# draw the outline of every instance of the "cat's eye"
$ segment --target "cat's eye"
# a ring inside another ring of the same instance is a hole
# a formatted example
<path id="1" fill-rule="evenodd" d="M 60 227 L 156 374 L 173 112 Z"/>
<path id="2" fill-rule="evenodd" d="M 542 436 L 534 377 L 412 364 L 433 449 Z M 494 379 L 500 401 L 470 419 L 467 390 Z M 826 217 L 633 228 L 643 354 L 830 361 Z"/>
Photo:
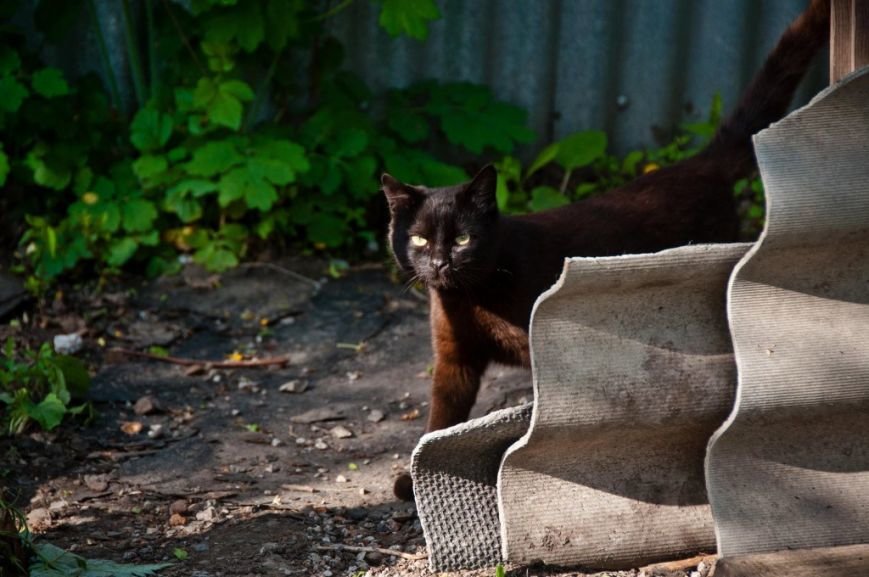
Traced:
<path id="1" fill-rule="evenodd" d="M 417 235 L 412 235 L 411 238 L 411 242 L 414 246 L 418 247 L 422 247 L 426 245 L 428 243 L 427 239 Z"/>
<path id="2" fill-rule="evenodd" d="M 462 235 L 457 236 L 455 240 L 456 244 L 460 246 L 464 246 L 468 244 L 470 240 L 470 235 L 466 234 L 462 234 Z"/>

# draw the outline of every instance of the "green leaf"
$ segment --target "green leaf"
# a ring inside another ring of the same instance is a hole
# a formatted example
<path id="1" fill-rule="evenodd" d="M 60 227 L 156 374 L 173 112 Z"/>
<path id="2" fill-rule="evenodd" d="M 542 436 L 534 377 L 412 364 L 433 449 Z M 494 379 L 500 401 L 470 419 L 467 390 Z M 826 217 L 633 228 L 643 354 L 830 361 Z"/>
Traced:
<path id="1" fill-rule="evenodd" d="M 107 264 L 113 267 L 119 267 L 125 264 L 135 253 L 138 248 L 138 244 L 132 237 L 126 237 L 113 241 L 110 245 L 108 255 L 106 259 Z"/>
<path id="2" fill-rule="evenodd" d="M 69 35 L 71 31 L 77 28 L 82 24 L 81 17 L 85 9 L 83 0 L 40 0 L 36 6 L 34 13 L 34 22 L 38 30 L 52 43 L 57 43 Z"/>
<path id="3" fill-rule="evenodd" d="M 147 152 L 161 148 L 168 142 L 172 132 L 172 118 L 151 107 L 146 107 L 139 110 L 135 116 L 130 126 L 130 141 L 140 151 Z"/>
<path id="4" fill-rule="evenodd" d="M 89 560 L 63 550 L 51 544 L 34 544 L 35 557 L 29 568 L 31 577 L 151 577 L 161 570 L 172 565 L 167 563 L 139 565 L 121 564 L 106 560 Z"/>
<path id="5" fill-rule="evenodd" d="M 531 196 L 530 207 L 532 211 L 540 211 L 558 207 L 570 204 L 569 199 L 559 191 L 550 187 L 542 186 L 536 188 L 531 191 Z"/>
<path id="6" fill-rule="evenodd" d="M 543 149 L 537 156 L 528 168 L 525 178 L 529 177 L 540 169 L 554 160 L 559 152 L 560 146 L 560 142 L 554 142 Z"/>
<path id="7" fill-rule="evenodd" d="M 253 52 L 263 41 L 265 36 L 265 23 L 259 2 L 247 0 L 229 8 L 218 12 L 204 21 L 205 39 L 210 42 L 224 43 L 234 41 L 244 50 L 249 53 Z"/>
<path id="8" fill-rule="evenodd" d="M 49 98 L 69 94 L 69 87 L 60 70 L 58 69 L 49 67 L 37 71 L 33 74 L 32 81 L 32 86 L 34 91 L 44 97 Z"/>
<path id="9" fill-rule="evenodd" d="M 40 403 L 33 405 L 32 403 L 27 409 L 27 415 L 38 423 L 44 430 L 48 431 L 52 430 L 58 426 L 62 420 L 66 410 L 64 403 L 53 393 L 49 393 Z"/>
<path id="10" fill-rule="evenodd" d="M 34 182 L 39 185 L 56 190 L 63 190 L 69 185 L 72 179 L 72 173 L 69 167 L 61 165 L 55 158 L 43 156 L 44 153 L 40 147 L 36 147 L 28 153 L 25 159 L 25 165 L 29 167 L 33 172 L 33 176 Z"/>
<path id="11" fill-rule="evenodd" d="M 220 84 L 219 91 L 230 95 L 241 101 L 249 101 L 254 99 L 254 93 L 251 87 L 245 82 L 238 80 L 230 80 Z"/>
<path id="12" fill-rule="evenodd" d="M 222 272 L 238 265 L 238 259 L 234 253 L 226 249 L 218 248 L 212 243 L 208 243 L 194 254 L 194 261 L 202 265 L 208 270 L 214 272 Z"/>
<path id="13" fill-rule="evenodd" d="M 90 387 L 91 381 L 87 368 L 83 362 L 78 358 L 66 355 L 57 355 L 54 359 L 54 363 L 63 373 L 66 385 L 73 397 L 81 398 L 86 394 Z"/>
<path id="14" fill-rule="evenodd" d="M 323 213 L 316 213 L 312 218 L 307 228 L 307 234 L 309 241 L 316 244 L 321 243 L 329 247 L 337 247 L 342 244 L 347 235 L 347 227 L 344 221 L 332 215 Z"/>
<path id="15" fill-rule="evenodd" d="M 0 146 L 0 187 L 4 186 L 8 174 L 10 169 L 8 157 Z"/>
<path id="16" fill-rule="evenodd" d="M 0 99 L 0 111 L 12 113 L 17 112 L 25 98 L 28 96 L 29 92 L 26 87 L 19 82 L 14 78 L 10 76 L 0 77 L 0 95 L 3 95 Z"/>
<path id="17" fill-rule="evenodd" d="M 304 0 L 268 0 L 266 7 L 265 33 L 266 41 L 274 52 L 279 52 L 285 48 L 289 39 L 298 37 L 300 29 L 300 19 L 299 15 L 305 6 Z"/>
<path id="18" fill-rule="evenodd" d="M 305 172 L 309 170 L 310 166 L 305 149 L 300 145 L 289 140 L 269 140 L 259 143 L 256 148 L 256 158 L 261 159 L 271 159 L 280 161 L 293 172 L 291 179 L 285 182 L 277 180 L 271 180 L 276 184 L 287 184 L 295 180 L 296 174 Z"/>
<path id="19" fill-rule="evenodd" d="M 154 221 L 158 215 L 155 205 L 150 201 L 142 199 L 132 199 L 122 204 L 121 210 L 122 214 L 122 221 L 124 229 L 129 232 L 145 232 L 151 229 Z"/>
<path id="20" fill-rule="evenodd" d="M 263 212 L 267 212 L 278 198 L 277 193 L 273 185 L 260 176 L 254 173 L 249 166 L 236 168 L 223 176 L 218 184 L 219 195 L 218 200 L 221 206 L 227 206 L 235 200 L 244 199 L 249 208 L 256 208 Z"/>
<path id="21" fill-rule="evenodd" d="M 238 99 L 231 95 L 223 93 L 218 93 L 210 103 L 207 112 L 209 120 L 213 123 L 224 126 L 236 131 L 240 128 L 243 112 L 243 107 L 241 103 Z"/>
<path id="22" fill-rule="evenodd" d="M 503 153 L 510 153 L 517 142 L 526 142 L 533 139 L 534 133 L 526 127 L 526 112 L 520 108 L 495 100 L 487 88 L 466 83 L 456 83 L 440 86 L 435 85 L 429 86 L 431 97 L 426 109 L 440 119 L 441 128 L 450 142 L 476 154 L 481 154 L 487 146 Z"/>
<path id="23" fill-rule="evenodd" d="M 140 180 L 146 180 L 158 175 L 165 173 L 168 168 L 168 162 L 165 156 L 159 155 L 154 155 L 146 154 L 134 161 L 132 165 L 133 171 Z"/>
<path id="24" fill-rule="evenodd" d="M 604 155 L 607 144 L 607 138 L 605 133 L 600 131 L 583 131 L 571 135 L 561 140 L 555 160 L 566 170 L 572 170 L 589 164 Z"/>
<path id="25" fill-rule="evenodd" d="M 240 128 L 243 110 L 242 102 L 252 100 L 255 96 L 249 85 L 239 80 L 232 80 L 224 82 L 218 85 L 208 78 L 203 78 L 198 81 L 194 96 L 194 105 L 205 110 L 210 122 L 236 130 Z"/>
<path id="26" fill-rule="evenodd" d="M 428 35 L 427 22 L 440 18 L 441 14 L 434 0 L 384 0 L 379 18 L 379 24 L 392 36 L 397 36 L 403 33 L 418 40 L 424 40 Z"/>
<path id="27" fill-rule="evenodd" d="M 2 46 L 0 49 L 0 76 L 11 75 L 18 71 L 21 65 L 21 61 L 17 52 L 9 46 Z"/>
<path id="28" fill-rule="evenodd" d="M 184 166 L 191 175 L 210 177 L 225 171 L 242 162 L 244 158 L 239 154 L 234 144 L 230 140 L 210 141 L 194 151 L 192 159 Z"/>
<path id="29" fill-rule="evenodd" d="M 422 115 L 403 109 L 399 109 L 394 111 L 390 112 L 387 121 L 388 126 L 400 137 L 408 143 L 417 143 L 422 141 L 428 137 L 430 131 L 428 123 Z"/>

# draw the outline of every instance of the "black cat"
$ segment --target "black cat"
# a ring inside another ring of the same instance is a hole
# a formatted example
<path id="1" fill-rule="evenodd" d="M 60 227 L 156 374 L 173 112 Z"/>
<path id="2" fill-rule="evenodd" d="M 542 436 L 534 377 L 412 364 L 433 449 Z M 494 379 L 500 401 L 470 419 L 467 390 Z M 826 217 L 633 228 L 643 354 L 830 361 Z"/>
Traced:
<path id="1" fill-rule="evenodd" d="M 830 9 L 828 0 L 815 0 L 787 29 L 753 81 L 735 112 L 724 121 L 707 147 L 694 157 L 645 175 L 620 188 L 571 205 L 539 213 L 508 217 L 499 215 L 496 200 L 496 171 L 488 165 L 470 183 L 444 188 L 405 185 L 385 173 L 381 180 L 391 213 L 390 246 L 400 267 L 428 285 L 431 304 L 431 327 L 435 361 L 431 407 L 426 431 L 441 429 L 465 421 L 475 401 L 481 377 L 490 362 L 530 366 L 527 332 L 532 307 L 537 297 L 557 280 L 565 257 L 647 253 L 691 243 L 727 242 L 736 240 L 739 225 L 733 191 L 734 182 L 751 174 L 755 166 L 751 136 L 784 115 L 794 92 L 814 54 L 828 42 Z M 405 475 L 396 480 L 395 493 L 401 499 L 413 499 L 411 479 Z"/>

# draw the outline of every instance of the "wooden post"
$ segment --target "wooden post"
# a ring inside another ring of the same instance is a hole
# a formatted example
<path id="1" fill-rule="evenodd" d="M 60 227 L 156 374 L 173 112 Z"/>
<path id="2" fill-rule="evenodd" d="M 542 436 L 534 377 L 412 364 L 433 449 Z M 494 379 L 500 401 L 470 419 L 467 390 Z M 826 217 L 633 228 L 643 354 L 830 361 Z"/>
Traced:
<path id="1" fill-rule="evenodd" d="M 830 83 L 835 83 L 847 74 L 861 67 L 869 65 L 869 0 L 832 0 L 831 7 L 830 66 Z"/>

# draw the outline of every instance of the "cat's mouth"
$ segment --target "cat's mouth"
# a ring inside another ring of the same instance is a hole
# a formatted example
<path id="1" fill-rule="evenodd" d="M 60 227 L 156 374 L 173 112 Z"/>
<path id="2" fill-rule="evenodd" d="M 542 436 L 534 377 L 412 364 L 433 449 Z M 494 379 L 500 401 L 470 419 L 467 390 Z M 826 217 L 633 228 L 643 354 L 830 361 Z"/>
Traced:
<path id="1" fill-rule="evenodd" d="M 455 287 L 454 276 L 452 270 L 448 268 L 443 268 L 441 269 L 431 269 L 426 276 L 425 281 L 426 285 L 435 289 L 447 289 Z"/>

